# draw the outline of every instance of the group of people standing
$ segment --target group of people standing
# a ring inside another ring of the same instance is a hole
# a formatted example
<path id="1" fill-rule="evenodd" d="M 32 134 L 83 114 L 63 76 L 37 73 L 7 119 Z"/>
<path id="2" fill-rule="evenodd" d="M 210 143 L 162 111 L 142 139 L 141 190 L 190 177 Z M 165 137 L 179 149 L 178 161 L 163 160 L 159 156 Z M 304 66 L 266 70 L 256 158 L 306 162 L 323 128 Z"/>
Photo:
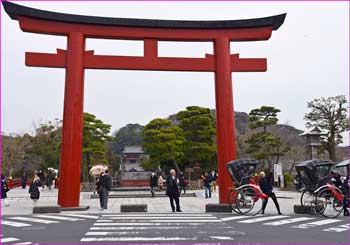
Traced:
<path id="1" fill-rule="evenodd" d="M 56 176 L 55 173 L 49 169 L 47 174 L 44 174 L 41 170 L 37 171 L 34 171 L 34 176 L 32 180 L 31 179 L 28 193 L 29 192 L 30 197 L 33 201 L 33 205 L 36 206 L 38 201 L 40 198 L 40 186 L 44 191 L 44 186 L 46 185 L 50 191 Z M 1 176 L 1 198 L 5 206 L 9 206 L 8 202 L 7 201 L 7 192 L 10 190 L 8 185 L 7 180 L 3 174 Z M 28 181 L 28 177 L 26 173 L 23 173 L 22 177 L 21 178 L 21 183 L 22 189 L 26 189 L 26 188 Z"/>
<path id="2" fill-rule="evenodd" d="M 156 191 L 160 191 L 163 189 L 164 183 L 167 183 L 167 179 L 164 179 L 160 173 L 156 174 L 154 173 L 153 171 L 150 177 L 150 188 L 152 196 L 153 197 L 155 197 L 155 193 Z M 178 185 L 179 189 L 179 193 L 180 195 L 183 190 L 184 194 L 186 193 L 186 185 L 187 185 L 184 173 L 180 171 L 180 175 L 178 177 L 178 181 L 179 181 Z"/>

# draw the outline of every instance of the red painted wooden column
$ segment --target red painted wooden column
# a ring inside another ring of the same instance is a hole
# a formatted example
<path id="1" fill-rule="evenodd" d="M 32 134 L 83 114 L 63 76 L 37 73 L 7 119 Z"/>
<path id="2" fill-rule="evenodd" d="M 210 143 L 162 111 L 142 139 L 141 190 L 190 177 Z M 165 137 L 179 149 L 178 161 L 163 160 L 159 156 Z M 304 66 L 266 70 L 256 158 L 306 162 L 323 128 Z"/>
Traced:
<path id="1" fill-rule="evenodd" d="M 65 85 L 64 106 L 62 143 L 60 169 L 60 181 L 58 197 L 58 204 L 64 207 L 75 207 L 79 206 L 80 190 L 80 177 L 82 148 L 82 133 L 83 111 L 84 77 L 84 63 L 85 37 L 83 33 L 75 32 L 71 32 L 68 36 L 68 45 L 66 57 L 66 76 Z"/>
<path id="2" fill-rule="evenodd" d="M 216 65 L 215 72 L 215 87 L 216 109 L 216 126 L 217 148 L 219 183 L 219 203 L 222 204 L 228 203 L 229 188 L 232 186 L 232 182 L 225 165 L 229 161 L 236 159 L 236 153 L 234 125 L 233 99 L 232 80 L 231 73 L 230 44 L 230 40 L 224 36 L 219 38 L 215 39 L 214 43 L 215 65 Z"/>

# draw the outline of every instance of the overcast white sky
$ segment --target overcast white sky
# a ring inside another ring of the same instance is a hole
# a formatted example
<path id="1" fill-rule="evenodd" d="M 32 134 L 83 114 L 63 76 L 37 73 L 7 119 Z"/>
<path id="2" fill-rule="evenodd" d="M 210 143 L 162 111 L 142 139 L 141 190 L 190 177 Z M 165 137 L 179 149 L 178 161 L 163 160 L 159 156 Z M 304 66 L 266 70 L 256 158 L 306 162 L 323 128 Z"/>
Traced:
<path id="1" fill-rule="evenodd" d="M 288 13 L 285 22 L 278 31 L 274 31 L 270 40 L 257 42 L 231 43 L 231 51 L 247 58 L 268 58 L 268 70 L 264 73 L 233 73 L 234 103 L 235 110 L 247 112 L 263 105 L 270 105 L 282 109 L 279 115 L 280 123 L 287 123 L 300 129 L 305 129 L 303 117 L 307 110 L 307 102 L 317 98 L 345 94 L 348 99 L 349 89 L 349 3 L 345 2 L 83 2 L 16 2 L 23 5 L 52 11 L 88 15 L 135 18 L 196 20 L 224 20 L 252 18 Z M 166 117 L 181 110 L 190 105 L 198 105 L 215 109 L 214 84 L 214 73 L 133 71 L 85 70 L 85 88 L 84 111 L 92 113 L 105 122 L 112 125 L 112 132 L 128 123 L 136 123 L 145 124 L 155 117 Z M 56 48 L 66 49 L 66 38 L 61 37 L 24 33 L 19 29 L 18 22 L 9 19 L 1 6 L 2 78 L 2 131 L 6 133 L 21 133 L 33 131 L 33 124 L 62 117 L 65 73 L 63 69 L 57 69 L 26 67 L 24 63 L 24 51 L 55 52 Z M 94 49 L 96 54 L 135 55 L 143 55 L 142 41 L 89 40 L 86 49 Z M 159 42 L 159 56 L 192 57 L 204 57 L 205 53 L 213 53 L 211 43 L 177 43 Z"/>

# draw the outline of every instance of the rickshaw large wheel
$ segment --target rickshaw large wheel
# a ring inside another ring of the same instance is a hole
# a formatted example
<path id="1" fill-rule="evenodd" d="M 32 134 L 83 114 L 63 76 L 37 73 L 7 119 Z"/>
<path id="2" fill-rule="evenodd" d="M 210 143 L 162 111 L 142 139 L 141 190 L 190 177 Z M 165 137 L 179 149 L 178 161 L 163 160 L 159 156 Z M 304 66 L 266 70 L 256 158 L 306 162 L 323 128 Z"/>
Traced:
<path id="1" fill-rule="evenodd" d="M 240 214 L 240 213 L 236 207 L 236 202 L 237 192 L 232 190 L 231 191 L 229 194 L 228 202 L 232 210 L 233 211 L 238 214 Z"/>
<path id="2" fill-rule="evenodd" d="M 343 209 L 343 201 L 338 201 L 333 193 L 329 189 L 325 188 L 319 192 L 318 193 L 316 197 L 316 201 L 318 205 L 316 206 L 316 210 L 323 216 L 327 218 L 335 218 L 339 216 Z"/>
<path id="3" fill-rule="evenodd" d="M 262 202 L 263 200 L 255 193 L 253 188 L 249 186 L 246 186 L 238 191 L 236 199 L 236 207 L 239 212 L 243 215 L 252 215 L 252 216 L 256 215 L 260 213 L 262 209 Z"/>
<path id="4" fill-rule="evenodd" d="M 301 206 L 302 208 L 308 206 L 315 206 L 316 202 L 316 198 L 315 195 L 308 190 L 304 190 L 301 195 L 300 202 L 301 202 Z"/>

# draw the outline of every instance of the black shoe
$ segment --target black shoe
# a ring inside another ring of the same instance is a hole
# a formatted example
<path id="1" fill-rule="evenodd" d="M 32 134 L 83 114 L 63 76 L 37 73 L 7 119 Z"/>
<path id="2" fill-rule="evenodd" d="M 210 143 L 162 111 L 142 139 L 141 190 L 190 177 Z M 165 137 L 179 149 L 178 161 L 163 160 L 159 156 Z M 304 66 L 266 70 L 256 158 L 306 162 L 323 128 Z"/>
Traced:
<path id="1" fill-rule="evenodd" d="M 282 213 L 280 212 L 278 212 L 278 215 L 282 215 Z"/>
<path id="2" fill-rule="evenodd" d="M 262 211 L 261 214 L 264 214 L 264 211 Z"/>
<path id="3" fill-rule="evenodd" d="M 175 210 L 172 210 L 172 212 L 175 212 Z"/>
<path id="4" fill-rule="evenodd" d="M 176 210 L 176 212 L 182 212 L 182 210 Z"/>

